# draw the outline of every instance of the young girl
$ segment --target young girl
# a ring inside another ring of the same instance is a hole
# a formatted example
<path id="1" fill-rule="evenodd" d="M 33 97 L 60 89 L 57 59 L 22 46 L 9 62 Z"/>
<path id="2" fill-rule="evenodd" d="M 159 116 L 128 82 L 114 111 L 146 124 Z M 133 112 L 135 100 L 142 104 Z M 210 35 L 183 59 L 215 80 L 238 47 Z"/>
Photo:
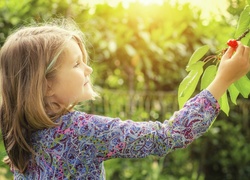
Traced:
<path id="1" fill-rule="evenodd" d="M 206 132 L 213 121 L 219 113 L 219 105 L 217 101 L 231 84 L 249 71 L 249 48 L 239 43 L 237 50 L 229 48 L 221 60 L 216 77 L 207 88 L 188 101 L 182 109 L 174 113 L 172 117 L 164 122 L 136 122 L 129 120 L 123 121 L 119 119 L 88 114 L 72 110 L 75 105 L 80 102 L 94 99 L 96 95 L 92 88 L 90 77 L 93 70 L 87 65 L 88 57 L 81 34 L 77 28 L 73 31 L 67 26 L 49 25 L 23 27 L 8 37 L 0 52 L 1 92 L 0 118 L 2 135 L 8 157 L 4 161 L 10 165 L 16 179 L 34 179 L 38 180 L 51 179 L 105 179 L 103 161 L 113 158 L 141 158 L 150 155 L 163 156 L 178 148 L 184 148 L 194 140 Z"/>

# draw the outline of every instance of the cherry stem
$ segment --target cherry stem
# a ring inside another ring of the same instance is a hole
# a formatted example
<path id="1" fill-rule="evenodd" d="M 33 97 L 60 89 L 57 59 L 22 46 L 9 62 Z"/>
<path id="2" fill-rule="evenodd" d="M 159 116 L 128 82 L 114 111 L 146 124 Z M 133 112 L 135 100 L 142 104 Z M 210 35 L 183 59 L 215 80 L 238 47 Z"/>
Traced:
<path id="1" fill-rule="evenodd" d="M 239 41 L 247 35 L 250 31 L 250 29 L 247 29 L 243 34 L 236 39 L 236 41 Z"/>

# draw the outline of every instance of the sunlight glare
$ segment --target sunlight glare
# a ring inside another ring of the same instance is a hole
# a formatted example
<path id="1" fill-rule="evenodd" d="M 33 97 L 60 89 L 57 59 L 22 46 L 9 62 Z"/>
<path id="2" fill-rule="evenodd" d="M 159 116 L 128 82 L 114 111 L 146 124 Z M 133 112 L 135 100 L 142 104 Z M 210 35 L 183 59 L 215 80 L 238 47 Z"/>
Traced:
<path id="1" fill-rule="evenodd" d="M 213 15 L 220 14 L 224 14 L 226 17 L 228 14 L 227 9 L 229 5 L 229 1 L 227 0 L 176 0 L 178 1 L 174 0 L 173 1 L 181 3 L 190 3 L 190 4 L 193 8 L 197 8 L 201 9 L 201 18 L 204 19 L 209 19 L 212 13 Z"/>
<path id="2" fill-rule="evenodd" d="M 229 4 L 228 0 L 80 0 L 85 3 L 83 4 L 88 4 L 91 6 L 97 4 L 102 4 L 106 3 L 113 7 L 117 6 L 119 3 L 123 3 L 124 8 L 129 8 L 129 4 L 132 3 L 139 3 L 145 6 L 149 6 L 153 4 L 159 5 L 163 5 L 164 3 L 169 2 L 170 4 L 181 3 L 179 4 L 189 3 L 194 9 L 195 10 L 200 9 L 201 11 L 201 18 L 204 19 L 210 19 L 211 15 L 215 15 L 222 14 L 225 16 L 229 15 L 228 14 L 227 9 L 229 5 Z"/>
<path id="3" fill-rule="evenodd" d="M 146 5 L 154 4 L 161 5 L 164 3 L 164 0 L 138 0 L 139 3 Z"/>

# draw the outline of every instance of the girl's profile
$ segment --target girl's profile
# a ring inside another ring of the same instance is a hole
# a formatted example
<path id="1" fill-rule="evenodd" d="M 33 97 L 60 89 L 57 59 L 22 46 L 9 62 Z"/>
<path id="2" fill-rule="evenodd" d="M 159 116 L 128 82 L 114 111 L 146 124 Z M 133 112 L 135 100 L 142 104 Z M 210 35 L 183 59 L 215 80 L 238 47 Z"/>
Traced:
<path id="1" fill-rule="evenodd" d="M 179 148 L 184 148 L 207 131 L 220 112 L 218 101 L 230 85 L 249 71 L 249 47 L 242 45 L 239 41 L 237 49 L 229 48 L 223 56 L 215 78 L 208 87 L 189 100 L 183 108 L 173 114 L 171 118 L 162 123 L 157 121 L 136 122 L 132 120 L 122 120 L 117 118 L 91 114 L 74 110 L 74 106 L 81 102 L 94 99 L 98 96 L 92 85 L 90 76 L 93 70 L 88 64 L 88 55 L 84 42 L 84 36 L 75 23 L 63 20 L 62 23 L 51 23 L 22 27 L 11 34 L 6 40 L 0 51 L 0 100 L 0 125 L 6 151 L 8 156 L 4 160 L 10 167 L 14 174 L 14 179 L 105 179 L 104 161 L 114 158 L 142 158 L 152 155 L 163 156 Z"/>

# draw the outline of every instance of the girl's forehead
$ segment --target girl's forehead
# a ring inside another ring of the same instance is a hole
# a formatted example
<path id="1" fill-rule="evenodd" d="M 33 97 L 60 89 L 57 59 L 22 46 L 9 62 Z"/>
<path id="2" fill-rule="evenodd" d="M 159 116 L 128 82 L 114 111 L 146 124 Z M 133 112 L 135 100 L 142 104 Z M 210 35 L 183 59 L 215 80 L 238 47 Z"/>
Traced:
<path id="1" fill-rule="evenodd" d="M 73 39 L 69 41 L 64 48 L 64 49 L 60 57 L 60 58 L 65 59 L 62 61 L 65 62 L 64 60 L 71 61 L 79 60 L 83 60 L 85 63 L 87 60 L 87 55 L 84 45 L 80 42 L 79 42 L 74 39 Z"/>
<path id="2" fill-rule="evenodd" d="M 79 39 L 75 39 L 74 37 L 73 42 L 75 42 L 76 43 L 81 51 L 81 53 L 83 57 L 82 57 L 85 62 L 87 62 L 87 58 L 88 56 L 84 43 Z"/>

